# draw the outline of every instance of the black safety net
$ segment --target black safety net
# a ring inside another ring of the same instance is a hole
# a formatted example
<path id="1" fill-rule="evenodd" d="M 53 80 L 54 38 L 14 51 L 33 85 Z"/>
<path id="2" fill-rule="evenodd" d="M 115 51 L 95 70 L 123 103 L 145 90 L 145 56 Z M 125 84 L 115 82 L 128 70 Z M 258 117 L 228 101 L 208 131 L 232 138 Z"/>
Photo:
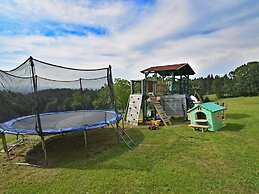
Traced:
<path id="1" fill-rule="evenodd" d="M 45 131 L 57 130 L 56 133 L 72 129 L 81 130 L 97 126 L 101 126 L 106 123 L 113 122 L 117 122 L 119 115 L 116 111 L 111 71 L 111 67 L 94 69 L 78 69 L 60 66 L 44 62 L 31 57 L 22 64 L 13 70 L 7 71 L 0 71 L 0 121 L 2 130 L 8 131 L 13 130 L 12 132 L 17 134 L 22 133 L 21 130 L 27 131 L 34 130 L 37 134 Z"/>

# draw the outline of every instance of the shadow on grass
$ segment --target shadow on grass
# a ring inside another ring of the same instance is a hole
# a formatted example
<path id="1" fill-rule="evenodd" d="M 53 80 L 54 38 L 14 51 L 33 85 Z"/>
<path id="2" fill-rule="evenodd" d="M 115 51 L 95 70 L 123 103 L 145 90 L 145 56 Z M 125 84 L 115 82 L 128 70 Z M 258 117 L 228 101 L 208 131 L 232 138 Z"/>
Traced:
<path id="1" fill-rule="evenodd" d="M 251 116 L 243 113 L 227 113 L 227 118 L 233 119 L 237 120 L 249 117 Z"/>
<path id="2" fill-rule="evenodd" d="M 221 129 L 219 130 L 222 131 L 230 131 L 237 132 L 241 130 L 245 127 L 245 125 L 234 123 L 227 123 L 227 125 Z"/>
<path id="3" fill-rule="evenodd" d="M 100 156 L 102 161 L 107 161 L 120 155 L 126 152 L 131 151 L 121 139 L 118 145 L 117 139 L 117 135 L 113 128 L 101 128 L 88 131 L 87 136 L 87 148 L 86 150 L 83 133 L 76 133 L 60 135 L 52 136 L 46 139 L 46 146 L 48 158 L 48 168 L 82 168 L 82 166 L 87 164 L 91 165 L 92 161 L 99 161 L 98 158 Z M 38 165 L 43 166 L 44 162 L 44 156 L 41 145 L 41 142 L 39 142 L 30 150 L 26 153 L 25 162 Z M 135 129 L 130 129 L 126 131 L 132 139 L 136 145 L 137 145 L 143 141 L 144 137 L 143 133 L 139 130 Z M 105 154 L 107 152 L 110 154 Z"/>

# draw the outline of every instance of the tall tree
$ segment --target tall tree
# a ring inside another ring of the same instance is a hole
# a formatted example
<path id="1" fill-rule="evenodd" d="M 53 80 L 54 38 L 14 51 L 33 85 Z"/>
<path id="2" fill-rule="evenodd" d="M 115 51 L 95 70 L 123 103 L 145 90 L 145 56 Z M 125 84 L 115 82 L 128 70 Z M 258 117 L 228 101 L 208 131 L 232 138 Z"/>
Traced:
<path id="1" fill-rule="evenodd" d="M 127 103 L 130 93 L 130 82 L 127 80 L 118 78 L 116 79 L 115 80 L 114 86 L 115 90 L 115 93 L 117 104 L 122 110 L 124 112 L 127 105 Z"/>
<path id="2" fill-rule="evenodd" d="M 218 97 L 223 97 L 224 95 L 223 86 L 224 88 L 224 79 L 217 75 L 216 75 L 214 79 L 213 80 L 213 81 L 211 85 L 211 92 L 215 94 L 217 94 Z"/>
<path id="3" fill-rule="evenodd" d="M 234 71 L 233 86 L 235 90 L 235 96 L 254 96 L 259 95 L 259 62 L 250 62 L 248 63 L 243 65 L 239 67 Z"/>
<path id="4" fill-rule="evenodd" d="M 94 99 L 92 103 L 94 108 L 95 109 L 113 109 L 110 96 L 110 91 L 108 86 L 106 85 L 104 86 L 100 89 L 97 92 L 95 96 L 95 101 Z"/>

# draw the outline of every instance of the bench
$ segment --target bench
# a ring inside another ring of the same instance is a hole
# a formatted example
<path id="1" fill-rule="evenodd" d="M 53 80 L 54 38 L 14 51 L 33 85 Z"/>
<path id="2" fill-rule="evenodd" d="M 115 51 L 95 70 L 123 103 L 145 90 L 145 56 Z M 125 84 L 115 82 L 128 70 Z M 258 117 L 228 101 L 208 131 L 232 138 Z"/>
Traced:
<path id="1" fill-rule="evenodd" d="M 193 130 L 197 129 L 201 129 L 202 131 L 203 133 L 204 131 L 204 129 L 208 129 L 210 127 L 206 125 L 197 125 L 189 124 L 188 126 L 192 128 L 193 128 Z"/>

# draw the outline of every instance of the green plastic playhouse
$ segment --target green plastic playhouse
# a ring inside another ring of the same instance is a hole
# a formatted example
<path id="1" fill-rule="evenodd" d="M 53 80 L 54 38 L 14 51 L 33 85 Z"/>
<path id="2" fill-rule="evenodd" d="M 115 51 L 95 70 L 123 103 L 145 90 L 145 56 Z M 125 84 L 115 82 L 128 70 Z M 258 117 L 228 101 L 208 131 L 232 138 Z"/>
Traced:
<path id="1" fill-rule="evenodd" d="M 206 128 L 209 131 L 214 131 L 218 130 L 226 125 L 225 122 L 225 107 L 211 102 L 202 104 L 198 103 L 193 107 L 187 111 L 189 119 L 192 122 L 189 126 L 193 128 L 194 130 L 197 129 L 201 129 L 203 132 Z"/>

